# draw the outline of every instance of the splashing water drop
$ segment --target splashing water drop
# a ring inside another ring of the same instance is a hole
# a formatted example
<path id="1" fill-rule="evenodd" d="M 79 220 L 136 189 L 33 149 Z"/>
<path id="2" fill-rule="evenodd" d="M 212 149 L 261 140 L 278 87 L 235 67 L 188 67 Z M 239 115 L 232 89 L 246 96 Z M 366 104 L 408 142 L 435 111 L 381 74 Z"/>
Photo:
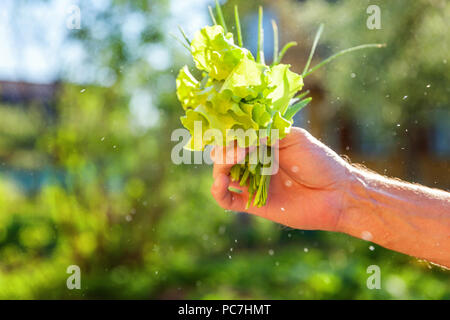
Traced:
<path id="1" fill-rule="evenodd" d="M 369 241 L 372 240 L 373 236 L 372 235 L 369 231 L 363 231 L 361 234 L 362 239 L 367 240 L 365 241 Z"/>

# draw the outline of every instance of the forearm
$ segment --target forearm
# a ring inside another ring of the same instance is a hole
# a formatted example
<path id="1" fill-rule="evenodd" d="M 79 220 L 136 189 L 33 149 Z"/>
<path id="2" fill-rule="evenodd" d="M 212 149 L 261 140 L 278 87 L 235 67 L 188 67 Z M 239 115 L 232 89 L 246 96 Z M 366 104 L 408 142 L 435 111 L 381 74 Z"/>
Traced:
<path id="1" fill-rule="evenodd" d="M 450 194 L 446 192 L 406 183 L 390 179 L 359 169 L 354 169 L 352 180 L 349 184 L 348 190 L 344 195 L 344 208 L 339 223 L 339 231 L 376 243 L 384 247 L 420 258 L 445 266 L 450 268 Z"/>

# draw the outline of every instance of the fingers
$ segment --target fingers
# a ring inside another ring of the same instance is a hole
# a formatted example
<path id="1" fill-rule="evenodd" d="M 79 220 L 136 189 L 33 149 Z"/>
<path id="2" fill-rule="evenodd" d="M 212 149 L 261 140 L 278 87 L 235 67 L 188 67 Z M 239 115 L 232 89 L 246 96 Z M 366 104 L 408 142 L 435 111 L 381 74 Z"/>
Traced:
<path id="1" fill-rule="evenodd" d="M 240 211 L 245 208 L 245 200 L 248 196 L 246 190 L 242 188 L 239 184 L 235 182 L 231 182 L 229 176 L 223 173 L 219 173 L 215 178 L 214 182 L 211 188 L 211 192 L 214 198 L 221 207 L 232 210 Z M 230 186 L 237 189 L 242 190 L 242 194 L 231 192 L 228 188 Z"/>
<path id="2" fill-rule="evenodd" d="M 227 147 L 214 147 L 211 153 L 211 157 L 214 162 L 213 175 L 214 180 L 218 175 L 223 174 L 228 175 L 230 170 L 235 164 L 243 162 L 247 151 L 245 149 L 232 146 Z"/>
<path id="3" fill-rule="evenodd" d="M 228 191 L 229 182 L 230 184 L 230 179 L 228 175 L 221 173 L 217 173 L 217 175 L 215 176 L 213 184 L 211 188 L 211 193 L 219 205 L 225 208 L 228 208 L 231 204 L 231 195 L 229 189 Z"/>

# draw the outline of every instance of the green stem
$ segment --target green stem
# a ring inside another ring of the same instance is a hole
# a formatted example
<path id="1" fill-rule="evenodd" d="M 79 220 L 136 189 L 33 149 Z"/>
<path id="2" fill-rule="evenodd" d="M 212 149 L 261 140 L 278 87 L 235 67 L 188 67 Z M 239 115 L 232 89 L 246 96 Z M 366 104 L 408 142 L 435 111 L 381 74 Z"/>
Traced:
<path id="1" fill-rule="evenodd" d="M 322 61 L 322 62 L 318 64 L 312 68 L 307 72 L 303 74 L 303 78 L 307 76 L 321 67 L 330 62 L 338 57 L 347 53 L 363 49 L 370 48 L 381 48 L 386 46 L 386 44 L 364 44 L 366 45 L 361 45 L 346 49 L 339 52 Z"/>
<path id="2" fill-rule="evenodd" d="M 220 4 L 219 4 L 218 0 L 215 0 L 217 14 L 219 19 L 220 25 L 222 25 L 222 26 L 226 35 L 227 31 L 228 32 L 226 24 L 224 18 L 221 8 Z"/>
<path id="3" fill-rule="evenodd" d="M 241 29 L 240 21 L 239 16 L 238 7 L 236 4 L 234 7 L 235 21 L 236 25 L 236 29 L 238 41 L 239 46 L 242 47 L 243 47 L 243 43 Z"/>
<path id="4" fill-rule="evenodd" d="M 274 40 L 273 59 L 273 63 L 277 64 L 278 62 L 278 57 L 279 43 L 278 38 L 279 36 L 278 31 L 278 27 L 275 20 L 272 20 L 273 36 Z"/>
<path id="5" fill-rule="evenodd" d="M 258 37 L 257 56 L 257 62 L 265 64 L 264 63 L 264 54 L 263 43 L 264 39 L 263 22 L 263 10 L 262 6 L 259 6 L 258 19 Z"/>
<path id="6" fill-rule="evenodd" d="M 259 206 L 260 202 L 261 194 L 263 190 L 263 186 L 265 185 L 265 180 L 267 176 L 263 175 L 261 175 L 259 182 L 258 188 L 254 199 L 253 206 Z"/>
<path id="7" fill-rule="evenodd" d="M 211 6 L 208 6 L 209 13 L 212 21 L 214 25 L 217 25 L 217 21 L 216 20 Z"/>
<path id="8" fill-rule="evenodd" d="M 276 64 L 280 63 L 287 50 L 292 47 L 297 45 L 297 42 L 293 41 L 291 41 L 284 46 L 280 52 L 280 54 L 278 56 L 278 60 Z"/>
<path id="9" fill-rule="evenodd" d="M 240 194 L 240 193 L 244 192 L 242 190 L 229 186 L 228 189 L 229 191 Z"/>
<path id="10" fill-rule="evenodd" d="M 250 173 L 248 166 L 247 166 L 241 178 L 240 185 L 243 186 L 244 186 L 247 181 L 248 178 Z"/>
<path id="11" fill-rule="evenodd" d="M 319 40 L 323 30 L 323 24 L 320 24 L 319 28 L 315 36 L 315 37 L 312 48 L 311 49 L 310 54 L 309 56 L 303 72 L 302 75 L 304 77 L 308 70 L 314 54 Z"/>
<path id="12" fill-rule="evenodd" d="M 299 100 L 300 100 L 308 94 L 311 92 L 308 90 L 307 90 L 303 92 L 293 98 L 293 99 L 298 101 Z"/>
<path id="13" fill-rule="evenodd" d="M 178 28 L 184 39 L 188 44 L 190 46 L 191 43 L 189 39 L 181 26 L 178 26 Z"/>
<path id="14" fill-rule="evenodd" d="M 189 51 L 189 53 L 191 52 L 190 48 L 180 39 L 174 34 L 173 33 L 169 33 L 170 37 L 171 36 L 177 41 L 185 48 Z"/>

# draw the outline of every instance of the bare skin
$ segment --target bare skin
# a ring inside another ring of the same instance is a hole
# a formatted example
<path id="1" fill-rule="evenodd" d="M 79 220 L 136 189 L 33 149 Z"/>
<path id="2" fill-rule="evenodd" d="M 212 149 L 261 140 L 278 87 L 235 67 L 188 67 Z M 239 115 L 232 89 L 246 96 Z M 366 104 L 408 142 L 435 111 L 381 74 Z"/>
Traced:
<path id="1" fill-rule="evenodd" d="M 450 268 L 450 193 L 417 185 L 410 184 L 385 177 L 351 165 L 303 129 L 293 127 L 289 135 L 280 141 L 279 150 L 279 170 L 271 179 L 267 204 L 261 208 L 251 207 L 245 211 L 248 195 L 246 187 L 240 187 L 238 183 L 230 181 L 229 174 L 231 167 L 245 155 L 245 151 L 241 151 L 230 161 L 215 161 L 222 158 L 215 153 L 224 152 L 229 159 L 229 150 L 216 148 L 212 153 L 212 157 L 215 162 L 213 172 L 214 181 L 211 191 L 213 196 L 220 206 L 226 209 L 251 213 L 290 227 L 300 229 L 342 232 L 352 236 L 373 242 L 390 249 L 423 259 Z M 229 186 L 241 189 L 242 193 L 235 193 L 228 190 Z"/>

